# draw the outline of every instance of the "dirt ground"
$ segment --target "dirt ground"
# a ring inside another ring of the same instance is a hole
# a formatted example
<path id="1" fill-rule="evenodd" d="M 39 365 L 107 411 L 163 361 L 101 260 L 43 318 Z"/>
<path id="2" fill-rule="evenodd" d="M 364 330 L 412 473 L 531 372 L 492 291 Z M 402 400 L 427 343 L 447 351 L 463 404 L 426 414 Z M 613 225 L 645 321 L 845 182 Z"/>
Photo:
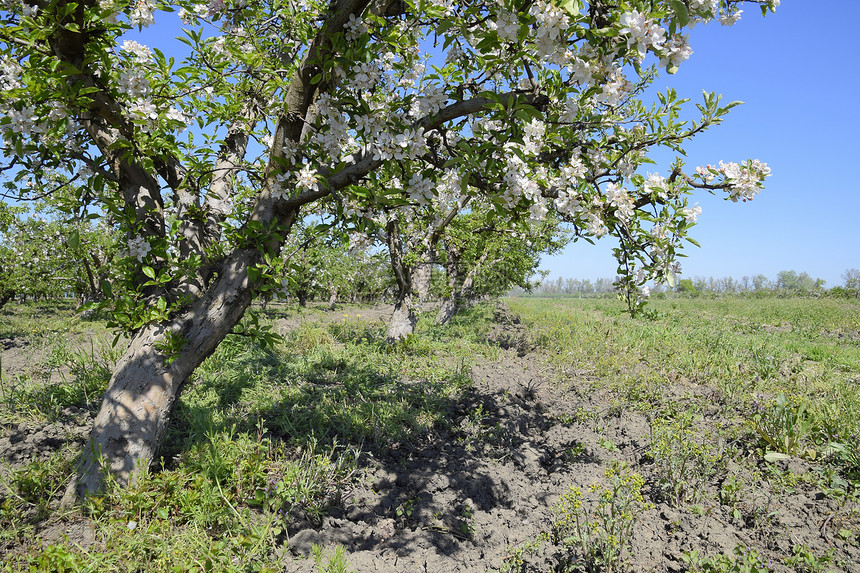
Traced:
<path id="1" fill-rule="evenodd" d="M 431 435 L 422 447 L 408 450 L 393 449 L 385 458 L 363 457 L 363 476 L 323 524 L 292 524 L 282 561 L 285 571 L 310 572 L 318 569 L 311 555 L 313 544 L 345 547 L 350 570 L 358 572 L 553 571 L 560 569 L 569 553 L 552 535 L 553 507 L 572 485 L 587 491 L 590 484 L 600 482 L 614 460 L 624 461 L 645 478 L 644 496 L 653 506 L 639 514 L 632 532 L 631 571 L 685 572 L 681 555 L 694 549 L 702 555 L 731 555 L 737 546 L 753 547 L 773 571 L 814 570 L 788 568 L 784 563 L 795 545 L 804 545 L 817 556 L 834 553 L 830 571 L 860 571 L 860 552 L 856 538 L 845 539 L 844 531 L 860 532 L 857 505 L 808 478 L 816 468 L 799 459 L 781 460 L 774 469 L 761 459 L 753 470 L 730 463 L 728 470 L 704 485 L 696 506 L 671 507 L 659 494 L 648 450 L 652 427 L 644 413 L 628 410 L 607 394 L 590 392 L 583 373 L 573 373 L 561 381 L 530 343 L 527 331 L 516 316 L 499 306 L 490 338 L 504 349 L 499 361 L 479 361 L 470 369 L 474 387 L 452 413 L 454 434 Z M 12 468 L 69 443 L 82 444 L 93 412 L 69 411 L 63 420 L 49 425 L 0 423 L 0 460 Z M 32 368 L 34 358 L 14 340 L 2 340 L 3 368 L 6 379 L 20 369 Z M 56 525 L 40 533 L 48 543 L 66 533 L 86 546 L 93 536 L 86 523 L 75 523 L 58 532 Z M 706 402 L 713 397 L 709 387 L 688 385 L 668 389 L 680 397 L 691 396 Z M 731 504 L 719 502 L 729 476 L 744 484 Z M 701 425 L 716 428 L 718 408 L 706 410 Z M 390 307 L 362 313 L 371 321 L 385 316 Z M 776 471 L 780 482 L 764 478 Z M 295 327 L 294 322 L 283 322 L 278 328 Z"/>

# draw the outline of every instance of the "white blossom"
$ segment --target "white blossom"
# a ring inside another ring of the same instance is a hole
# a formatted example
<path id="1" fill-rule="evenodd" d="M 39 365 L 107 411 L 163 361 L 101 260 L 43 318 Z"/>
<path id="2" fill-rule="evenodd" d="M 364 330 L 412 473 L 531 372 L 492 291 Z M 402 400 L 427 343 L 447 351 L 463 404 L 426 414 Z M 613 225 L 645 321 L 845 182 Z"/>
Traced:
<path id="1" fill-rule="evenodd" d="M 121 50 L 133 54 L 135 63 L 148 63 L 152 57 L 152 53 L 149 47 L 132 40 L 125 40 L 121 46 Z"/>
<path id="2" fill-rule="evenodd" d="M 128 247 L 128 256 L 137 259 L 141 263 L 151 250 L 151 246 L 147 240 L 140 236 L 135 236 L 127 241 Z"/>
<path id="3" fill-rule="evenodd" d="M 136 1 L 129 17 L 129 22 L 132 26 L 147 27 L 154 24 L 154 15 L 155 3 L 151 0 L 136 0 Z"/>
<path id="4" fill-rule="evenodd" d="M 695 223 L 702 212 L 702 209 L 698 204 L 684 209 L 682 211 L 687 223 Z"/>

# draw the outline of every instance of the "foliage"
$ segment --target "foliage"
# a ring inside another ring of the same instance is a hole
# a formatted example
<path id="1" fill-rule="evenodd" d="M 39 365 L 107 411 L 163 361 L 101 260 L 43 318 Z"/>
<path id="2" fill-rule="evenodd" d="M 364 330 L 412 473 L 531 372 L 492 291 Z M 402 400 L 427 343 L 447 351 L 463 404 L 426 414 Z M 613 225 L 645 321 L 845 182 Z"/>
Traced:
<path id="1" fill-rule="evenodd" d="M 814 425 L 814 419 L 807 410 L 807 404 L 797 399 L 789 400 L 784 393 L 779 393 L 773 401 L 765 402 L 762 396 L 757 396 L 751 407 L 750 421 L 757 434 L 766 445 L 773 451 L 791 455 L 801 455 L 815 457 L 816 453 L 814 449 L 804 449 Z"/>
<path id="2" fill-rule="evenodd" d="M 165 317 L 145 314 L 152 301 L 165 298 L 169 317 L 183 311 L 217 276 L 218 263 L 243 248 L 257 250 L 248 271 L 278 255 L 302 205 L 309 205 L 329 228 L 342 224 L 367 232 L 369 222 L 437 199 L 484 200 L 481 209 L 523 214 L 540 223 L 552 209 L 587 240 L 610 233 L 620 241 L 616 252 L 624 291 L 644 298 L 644 280 L 673 277 L 673 262 L 700 209 L 687 203 L 693 189 L 725 190 L 734 202 L 754 197 L 770 170 L 758 161 L 702 167 L 687 175 L 679 158 L 666 176 L 637 174 L 650 151 L 663 147 L 682 154 L 682 144 L 721 120 L 734 105 L 706 92 L 697 121 L 679 121 L 686 100 L 668 89 L 650 109 L 641 100 L 661 67 L 673 74 L 691 52 L 682 30 L 698 22 L 738 19 L 738 0 L 699 4 L 692 12 L 671 1 L 609 9 L 576 1 L 555 5 L 541 1 L 526 11 L 514 3 L 308 3 L 261 3 L 230 7 L 185 0 L 179 4 L 186 55 L 180 62 L 161 46 L 151 48 L 123 38 L 127 31 L 165 18 L 154 3 L 10 5 L 3 9 L 8 25 L 0 39 L 3 56 L 3 149 L 9 160 L 7 191 L 23 199 L 57 195 L 54 205 L 69 216 L 101 216 L 125 239 L 118 282 L 129 293 L 116 310 L 129 316 L 118 325 L 130 330 Z M 254 282 L 254 292 L 266 292 L 273 277 L 262 274 Z M 407 221 L 418 232 L 431 219 L 421 216 Z M 766 12 L 777 7 L 773 0 L 752 0 Z M 446 57 L 420 55 L 434 44 Z"/>
<path id="3" fill-rule="evenodd" d="M 785 559 L 785 564 L 793 568 L 796 573 L 834 573 L 838 570 L 834 568 L 833 549 L 831 549 L 825 554 L 817 557 L 812 550 L 803 545 L 794 545 L 792 549 L 792 556 Z"/>
<path id="4" fill-rule="evenodd" d="M 344 547 L 338 545 L 332 553 L 333 554 L 327 558 L 324 564 L 324 548 L 316 544 L 312 544 L 312 550 L 313 556 L 316 563 L 318 573 L 348 573 Z"/>
<path id="5" fill-rule="evenodd" d="M 318 231 L 317 226 L 303 225 L 290 236 L 282 249 L 284 264 L 281 281 L 282 293 L 296 297 L 303 306 L 309 300 L 339 300 L 348 302 L 365 301 L 378 301 L 383 294 L 394 288 L 387 258 L 384 254 L 362 245 L 351 245 L 346 233 Z"/>
<path id="6" fill-rule="evenodd" d="M 457 218 L 446 229 L 444 235 L 444 260 L 448 282 L 448 289 L 452 291 L 463 287 L 467 279 L 471 277 L 464 293 L 456 293 L 465 298 L 476 298 L 501 295 L 516 286 L 529 291 L 533 285 L 531 279 L 536 275 L 541 256 L 558 253 L 568 242 L 569 238 L 556 218 L 549 216 L 542 222 L 523 222 L 518 225 L 507 224 L 491 211 L 478 209 Z"/>
<path id="7" fill-rule="evenodd" d="M 11 214 L 0 226 L 0 299 L 6 293 L 15 293 L 22 299 L 26 297 L 34 299 L 44 298 L 57 299 L 67 296 L 97 300 L 104 296 L 102 284 L 115 278 L 115 270 L 111 263 L 116 255 L 115 239 L 111 230 L 95 224 L 88 219 L 67 221 L 53 213 L 26 212 L 24 207 L 5 209 L 6 214 Z"/>
<path id="8" fill-rule="evenodd" d="M 770 573 L 772 569 L 769 563 L 765 563 L 756 551 L 740 544 L 735 547 L 734 556 L 722 555 L 715 557 L 702 558 L 695 550 L 683 555 L 682 560 L 689 565 L 690 573 Z"/>

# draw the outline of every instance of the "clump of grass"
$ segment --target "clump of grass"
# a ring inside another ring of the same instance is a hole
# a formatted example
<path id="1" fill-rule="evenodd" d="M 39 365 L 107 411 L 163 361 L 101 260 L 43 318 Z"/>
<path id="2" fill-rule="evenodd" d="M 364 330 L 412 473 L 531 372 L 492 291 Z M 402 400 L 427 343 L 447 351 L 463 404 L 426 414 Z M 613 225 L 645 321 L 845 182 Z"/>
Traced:
<path id="1" fill-rule="evenodd" d="M 336 340 L 328 328 L 320 323 L 312 322 L 304 322 L 296 329 L 286 334 L 284 342 L 285 346 L 292 351 L 303 354 L 314 350 L 331 348 L 335 344 Z"/>

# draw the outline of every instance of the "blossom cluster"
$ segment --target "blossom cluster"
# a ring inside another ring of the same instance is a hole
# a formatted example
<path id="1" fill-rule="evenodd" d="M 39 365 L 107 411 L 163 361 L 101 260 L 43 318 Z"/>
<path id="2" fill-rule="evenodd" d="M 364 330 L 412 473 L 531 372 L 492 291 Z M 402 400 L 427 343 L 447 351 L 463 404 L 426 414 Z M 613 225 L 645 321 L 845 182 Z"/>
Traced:
<path id="1" fill-rule="evenodd" d="M 735 202 L 752 200 L 761 190 L 763 180 L 770 175 L 771 171 L 766 164 L 756 159 L 752 159 L 740 164 L 733 162 L 720 162 L 718 167 L 710 165 L 702 167 L 697 167 L 696 172 L 699 177 L 708 184 L 713 181 L 721 175 L 728 186 L 729 199 Z"/>
<path id="2" fill-rule="evenodd" d="M 134 236 L 127 241 L 128 251 L 127 256 L 131 258 L 135 258 L 141 263 L 151 251 L 151 245 L 143 236 Z"/>

